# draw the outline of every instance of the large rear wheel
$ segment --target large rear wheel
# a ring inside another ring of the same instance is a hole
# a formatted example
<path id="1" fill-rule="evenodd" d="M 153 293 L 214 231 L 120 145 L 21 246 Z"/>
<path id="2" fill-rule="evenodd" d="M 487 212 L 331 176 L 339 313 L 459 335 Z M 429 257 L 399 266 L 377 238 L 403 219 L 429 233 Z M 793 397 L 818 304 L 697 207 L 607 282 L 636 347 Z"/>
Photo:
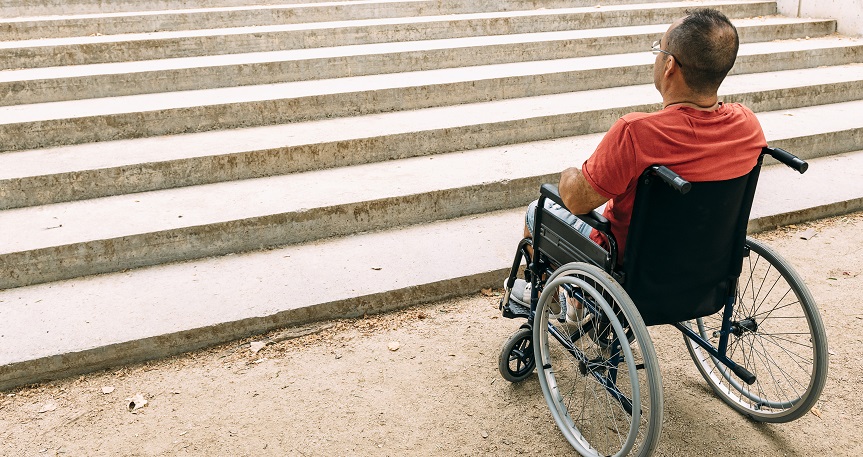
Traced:
<path id="1" fill-rule="evenodd" d="M 811 409 L 818 399 L 826 381 L 828 368 L 828 354 L 826 334 L 815 302 L 802 280 L 787 262 L 764 244 L 752 239 L 746 239 L 748 255 L 744 258 L 731 320 L 732 324 L 726 356 L 756 375 L 756 383 L 749 385 L 687 337 L 685 339 L 688 349 L 700 372 L 717 395 L 734 409 L 758 421 L 767 422 L 787 422 L 799 418 Z M 718 344 L 724 309 L 716 314 L 690 321 L 689 325 L 705 340 Z"/>
<path id="2" fill-rule="evenodd" d="M 559 268 L 548 280 L 539 301 L 534 323 L 534 341 L 538 375 L 543 393 L 555 421 L 565 438 L 582 456 L 649 456 L 658 444 L 662 421 L 662 394 L 659 367 L 651 340 L 641 318 L 631 300 L 618 283 L 602 270 L 584 263 L 572 263 Z M 551 298 L 563 285 L 571 296 L 569 306 L 578 308 L 577 319 L 561 318 L 550 309 Z"/>

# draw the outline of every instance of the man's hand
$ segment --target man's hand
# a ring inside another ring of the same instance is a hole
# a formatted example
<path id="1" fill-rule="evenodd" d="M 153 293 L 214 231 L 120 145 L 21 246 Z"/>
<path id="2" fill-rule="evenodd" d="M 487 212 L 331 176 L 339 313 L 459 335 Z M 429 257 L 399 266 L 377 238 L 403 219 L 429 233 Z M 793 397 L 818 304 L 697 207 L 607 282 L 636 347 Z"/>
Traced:
<path id="1" fill-rule="evenodd" d="M 595 191 L 582 174 L 580 168 L 572 167 L 562 171 L 559 187 L 559 191 L 562 199 L 567 209 L 574 214 L 585 214 L 605 203 L 608 199 Z"/>

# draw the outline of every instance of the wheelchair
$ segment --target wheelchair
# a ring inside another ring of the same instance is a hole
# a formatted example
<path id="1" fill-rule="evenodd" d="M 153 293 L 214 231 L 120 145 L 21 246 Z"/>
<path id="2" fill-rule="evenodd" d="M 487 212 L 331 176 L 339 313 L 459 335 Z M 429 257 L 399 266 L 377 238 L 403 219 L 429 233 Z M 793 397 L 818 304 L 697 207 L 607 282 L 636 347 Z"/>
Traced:
<path id="1" fill-rule="evenodd" d="M 691 183 L 664 166 L 650 166 L 639 178 L 623 264 L 618 262 L 618 247 L 608 220 L 596 212 L 575 216 L 603 235 L 609 249 L 602 248 L 544 207 L 547 198 L 565 208 L 555 185 L 543 184 L 535 215 L 534 237 L 520 241 L 500 305 L 504 317 L 528 319 L 503 345 L 499 359 L 500 374 L 511 383 L 528 379 L 536 368 L 542 393 L 563 436 L 583 456 L 651 455 L 659 442 L 663 413 L 663 395 L 660 370 L 647 326 L 670 324 L 680 330 L 689 353 L 701 375 L 723 402 L 754 421 L 777 423 L 792 421 L 806 414 L 817 401 L 827 378 L 828 354 L 826 335 L 816 304 L 802 280 L 783 258 L 759 241 L 746 237 L 746 229 L 763 158 L 768 155 L 804 174 L 809 165 L 784 149 L 764 148 L 756 166 L 747 175 L 725 181 Z M 530 290 L 529 301 L 515 297 L 513 288 L 521 271 Z"/>

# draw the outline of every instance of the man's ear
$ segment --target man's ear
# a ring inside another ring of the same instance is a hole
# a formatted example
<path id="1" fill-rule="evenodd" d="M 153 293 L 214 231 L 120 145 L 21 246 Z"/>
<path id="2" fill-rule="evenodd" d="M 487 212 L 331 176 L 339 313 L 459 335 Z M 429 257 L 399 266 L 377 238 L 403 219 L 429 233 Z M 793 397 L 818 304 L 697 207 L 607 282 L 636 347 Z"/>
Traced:
<path id="1" fill-rule="evenodd" d="M 674 56 L 668 55 L 665 60 L 664 69 L 664 76 L 667 78 L 671 76 L 675 72 L 676 72 L 679 66 L 676 61 L 676 59 Z"/>

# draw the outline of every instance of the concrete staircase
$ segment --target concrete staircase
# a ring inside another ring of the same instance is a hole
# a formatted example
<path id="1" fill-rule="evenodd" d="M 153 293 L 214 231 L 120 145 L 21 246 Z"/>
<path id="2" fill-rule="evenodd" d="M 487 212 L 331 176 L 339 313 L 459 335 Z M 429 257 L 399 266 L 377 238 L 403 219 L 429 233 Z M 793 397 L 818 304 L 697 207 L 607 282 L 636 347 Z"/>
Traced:
<path id="1" fill-rule="evenodd" d="M 0 0 L 0 177 L 0 375 L 0 389 L 190 350 L 287 325 L 389 310 L 499 286 L 520 237 L 524 205 L 565 166 L 580 164 L 622 113 L 655 110 L 660 100 L 652 84 L 650 44 L 689 7 L 711 6 L 722 10 L 737 23 L 743 44 L 736 67 L 720 92 L 724 100 L 744 102 L 757 112 L 771 144 L 791 150 L 812 163 L 806 176 L 773 165 L 764 170 L 750 228 L 754 230 L 863 209 L 863 40 L 835 35 L 836 21 L 777 17 L 775 2 L 739 0 L 685 2 L 544 0 L 379 0 L 319 1 L 211 0 L 114 1 Z"/>

